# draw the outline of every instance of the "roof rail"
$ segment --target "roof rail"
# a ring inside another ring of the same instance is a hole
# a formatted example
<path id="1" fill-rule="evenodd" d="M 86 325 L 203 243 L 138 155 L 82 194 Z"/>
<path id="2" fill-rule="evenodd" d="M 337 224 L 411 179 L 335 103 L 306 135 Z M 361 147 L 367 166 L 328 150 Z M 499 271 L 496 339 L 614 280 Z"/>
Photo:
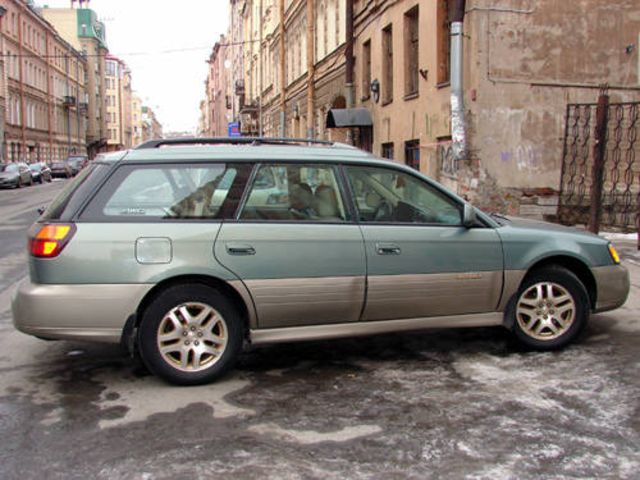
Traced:
<path id="1" fill-rule="evenodd" d="M 164 146 L 189 145 L 214 145 L 218 144 L 237 145 L 321 145 L 331 146 L 336 143 L 330 141 L 290 138 L 245 137 L 205 137 L 201 138 L 195 137 L 180 137 L 178 138 L 149 140 L 135 147 L 135 150 L 158 148 Z"/>

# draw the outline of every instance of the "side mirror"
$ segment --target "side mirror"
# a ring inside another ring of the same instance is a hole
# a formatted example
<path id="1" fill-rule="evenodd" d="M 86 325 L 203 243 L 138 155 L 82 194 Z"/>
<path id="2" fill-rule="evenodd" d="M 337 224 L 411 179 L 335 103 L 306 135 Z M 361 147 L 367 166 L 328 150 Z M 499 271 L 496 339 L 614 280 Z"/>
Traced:
<path id="1" fill-rule="evenodd" d="M 463 211 L 463 226 L 466 228 L 471 228 L 475 225 L 476 221 L 476 213 L 474 208 L 472 205 L 465 203 Z"/>

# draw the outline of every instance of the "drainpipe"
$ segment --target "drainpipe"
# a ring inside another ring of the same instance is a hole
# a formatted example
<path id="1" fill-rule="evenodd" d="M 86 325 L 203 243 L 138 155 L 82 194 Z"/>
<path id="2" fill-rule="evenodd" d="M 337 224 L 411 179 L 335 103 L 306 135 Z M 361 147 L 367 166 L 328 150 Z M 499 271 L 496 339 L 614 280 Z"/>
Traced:
<path id="1" fill-rule="evenodd" d="M 279 33 L 280 36 L 279 41 L 279 64 L 280 86 L 280 137 L 285 138 L 286 126 L 285 124 L 286 120 L 286 68 L 285 33 L 286 35 L 285 26 L 285 0 L 279 0 L 279 14 L 280 18 Z"/>
<path id="2" fill-rule="evenodd" d="M 465 8 L 465 0 L 454 0 L 452 5 L 451 16 L 451 28 L 450 35 L 451 41 L 450 72 L 451 96 L 450 100 L 451 110 L 451 124 L 453 155 L 455 160 L 458 161 L 465 159 L 467 154 L 467 147 L 466 130 L 464 114 L 463 81 L 463 24 Z"/>
<path id="3" fill-rule="evenodd" d="M 263 96 L 262 98 L 263 92 L 263 0 L 259 0 L 259 50 L 259 57 L 258 59 L 259 63 L 259 77 L 258 86 L 259 90 L 258 94 L 259 110 L 259 117 L 258 136 L 263 138 Z M 252 47 L 252 54 L 253 52 L 253 45 Z"/>
<path id="4" fill-rule="evenodd" d="M 315 11 L 314 0 L 307 0 L 307 79 L 308 83 L 307 88 L 307 138 L 313 140 L 315 137 L 314 127 L 315 123 L 315 49 Z"/>
<path id="5" fill-rule="evenodd" d="M 345 62 L 346 76 L 345 80 L 346 94 L 346 107 L 350 109 L 355 107 L 354 76 L 354 57 L 353 53 L 354 33 L 354 0 L 347 0 L 346 5 L 346 37 Z M 353 133 L 351 129 L 348 129 L 347 136 L 347 143 L 353 145 Z"/>

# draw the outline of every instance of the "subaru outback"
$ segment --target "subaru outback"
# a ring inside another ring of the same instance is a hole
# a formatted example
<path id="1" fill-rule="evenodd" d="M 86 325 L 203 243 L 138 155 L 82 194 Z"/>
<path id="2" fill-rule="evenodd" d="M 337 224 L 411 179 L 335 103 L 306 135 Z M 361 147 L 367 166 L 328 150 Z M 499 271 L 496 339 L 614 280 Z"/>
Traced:
<path id="1" fill-rule="evenodd" d="M 614 309 L 626 302 L 630 279 L 613 246 L 602 237 L 561 226 L 486 214 L 417 171 L 345 145 L 322 142 L 245 138 L 241 139 L 186 139 L 150 141 L 133 150 L 103 155 L 90 164 L 54 200 L 28 232 L 30 276 L 19 287 L 11 305 L 17 329 L 40 338 L 120 342 L 139 355 L 152 372 L 175 384 L 199 384 L 214 380 L 230 369 L 244 345 L 322 339 L 434 328 L 505 326 L 527 347 L 542 350 L 559 349 L 577 338 L 592 313 Z"/>

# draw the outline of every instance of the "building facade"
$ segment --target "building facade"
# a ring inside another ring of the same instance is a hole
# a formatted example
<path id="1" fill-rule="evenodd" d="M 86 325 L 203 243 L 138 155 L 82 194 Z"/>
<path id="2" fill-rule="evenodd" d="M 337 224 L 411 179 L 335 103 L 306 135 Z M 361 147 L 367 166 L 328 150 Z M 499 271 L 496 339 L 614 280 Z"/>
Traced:
<path id="1" fill-rule="evenodd" d="M 107 55 L 105 62 L 105 110 L 107 122 L 107 151 L 114 151 L 131 148 L 133 144 L 132 92 L 131 87 L 131 72 L 123 61 L 112 55 Z"/>
<path id="2" fill-rule="evenodd" d="M 230 50 L 226 36 L 222 35 L 219 40 L 214 46 L 208 61 L 209 68 L 207 78 L 205 83 L 206 93 L 203 108 L 204 124 L 204 129 L 203 134 L 207 136 L 226 136 L 228 132 L 228 125 L 233 119 L 231 96 L 228 89 L 228 84 L 231 80 L 230 71 L 231 71 Z"/>
<path id="3" fill-rule="evenodd" d="M 145 106 L 144 105 L 141 107 L 142 117 L 142 141 L 144 142 L 153 139 L 160 139 L 164 137 L 163 133 L 163 129 L 161 124 L 157 118 L 155 113 L 151 107 Z"/>
<path id="4" fill-rule="evenodd" d="M 131 112 L 132 140 L 132 146 L 139 145 L 143 140 L 142 108 L 142 101 L 138 95 L 134 92 L 132 92 L 131 107 Z"/>
<path id="5" fill-rule="evenodd" d="M 87 94 L 85 102 L 87 113 L 86 141 L 88 153 L 92 157 L 100 151 L 106 150 L 108 134 L 107 125 L 107 115 L 105 105 L 106 86 L 105 81 L 106 57 L 108 50 L 106 43 L 104 26 L 98 19 L 96 14 L 93 10 L 85 8 L 45 8 L 40 10 L 44 18 L 51 23 L 63 38 L 84 55 L 87 64 L 86 75 L 86 90 Z"/>
<path id="6" fill-rule="evenodd" d="M 635 0 L 566 2 L 550 0 L 505 0 L 498 5 L 482 0 L 233 0 L 231 4 L 229 63 L 230 118 L 243 123 L 242 133 L 348 141 L 379 156 L 402 162 L 435 178 L 481 207 L 513 213 L 553 214 L 561 176 L 567 103 L 596 102 L 599 87 L 607 83 L 612 102 L 640 101 L 639 58 L 640 4 Z M 459 51 L 461 57 L 461 91 L 452 92 L 452 69 Z M 456 143 L 452 134 L 452 111 L 463 120 L 456 129 Z M 452 49 L 461 37 L 463 43 L 452 64 Z M 461 35 L 451 27 L 454 16 Z M 210 75 L 224 76 L 224 72 L 210 70 Z M 221 107 L 213 105 L 211 114 Z"/>
<path id="7" fill-rule="evenodd" d="M 30 162 L 38 160 L 48 161 L 64 158 L 69 154 L 86 154 L 86 103 L 85 76 L 87 69 L 87 60 L 77 49 L 60 36 L 53 26 L 41 15 L 40 11 L 28 2 L 17 0 L 2 0 L 0 4 L 5 11 L 1 23 L 2 49 L 6 56 L 3 72 L 4 93 L 6 105 L 4 119 L 3 158 L 10 161 L 24 160 Z"/>

